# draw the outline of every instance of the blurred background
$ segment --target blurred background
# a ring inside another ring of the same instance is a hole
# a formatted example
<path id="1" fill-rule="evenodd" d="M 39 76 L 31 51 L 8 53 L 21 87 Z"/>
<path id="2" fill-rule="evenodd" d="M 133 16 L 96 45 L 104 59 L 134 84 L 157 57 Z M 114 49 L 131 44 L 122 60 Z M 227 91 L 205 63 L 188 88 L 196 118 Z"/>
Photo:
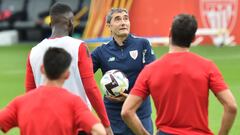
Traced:
<path id="1" fill-rule="evenodd" d="M 67 3 L 73 10 L 75 14 L 74 22 L 75 30 L 73 37 L 84 40 L 89 46 L 90 50 L 103 43 L 111 40 L 111 34 L 106 26 L 105 17 L 108 11 L 113 7 L 121 7 L 129 10 L 131 26 L 131 33 L 137 36 L 146 38 L 152 43 L 155 53 L 158 58 L 163 54 L 167 52 L 169 29 L 174 16 L 180 13 L 184 13 L 193 14 L 197 19 L 199 27 L 196 39 L 193 43 L 191 51 L 195 52 L 214 61 L 218 66 L 235 97 L 239 107 L 240 101 L 240 39 L 240 8 L 239 0 L 0 0 L 0 109 L 5 106 L 15 97 L 24 93 L 25 66 L 28 54 L 31 48 L 43 39 L 49 37 L 51 33 L 49 25 L 50 21 L 48 13 L 50 6 L 57 2 Z M 220 128 L 222 112 L 223 108 L 210 91 L 209 106 L 209 125 L 216 135 L 219 128 Z M 229 135 L 240 135 L 240 118 L 239 114 Z M 7 135 L 17 135 L 21 133 L 17 128 L 7 133 Z M 94 75 L 98 84 L 102 74 L 98 72 Z M 153 120 L 155 120 L 155 112 L 153 112 Z M 4 134 L 0 132 L 0 135 Z"/>
<path id="2" fill-rule="evenodd" d="M 44 38 L 49 37 L 51 31 L 49 26 L 50 20 L 48 13 L 50 6 L 56 2 L 60 2 L 68 4 L 73 10 L 75 14 L 75 30 L 74 37 L 81 38 L 91 43 L 108 41 L 111 35 L 105 24 L 105 17 L 110 8 L 115 7 L 125 8 L 129 10 L 131 25 L 131 32 L 137 36 L 147 37 L 153 44 L 168 44 L 168 39 L 169 29 L 174 16 L 180 13 L 187 13 L 192 14 L 196 17 L 199 24 L 199 28 L 197 32 L 197 37 L 193 45 L 206 44 L 213 44 L 217 46 L 229 45 L 233 46 L 240 43 L 240 21 L 238 9 L 239 7 L 238 0 L 40 0 L 0 0 L 0 31 L 1 44 L 4 45 L 24 41 L 39 41 Z"/>

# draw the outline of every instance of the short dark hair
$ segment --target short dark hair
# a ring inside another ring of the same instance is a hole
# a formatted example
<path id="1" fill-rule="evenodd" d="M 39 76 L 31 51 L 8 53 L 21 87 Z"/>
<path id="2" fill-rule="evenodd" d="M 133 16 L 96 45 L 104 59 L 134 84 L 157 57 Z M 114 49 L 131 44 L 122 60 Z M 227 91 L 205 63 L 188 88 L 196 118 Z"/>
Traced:
<path id="1" fill-rule="evenodd" d="M 43 63 L 46 75 L 48 79 L 53 80 L 59 79 L 59 78 L 69 67 L 71 63 L 72 59 L 71 55 L 68 52 L 61 48 L 51 47 L 45 52 L 43 60 Z"/>
<path id="2" fill-rule="evenodd" d="M 106 22 L 109 23 L 111 22 L 112 16 L 114 13 L 120 13 L 124 12 L 128 14 L 128 11 L 126 9 L 122 8 L 111 8 L 111 9 L 108 13 L 106 17 Z"/>
<path id="3" fill-rule="evenodd" d="M 52 24 L 59 23 L 64 23 L 64 21 L 67 21 L 65 17 L 64 19 L 64 16 L 66 13 L 73 12 L 71 8 L 66 4 L 60 3 L 55 3 L 50 9 L 49 14 L 52 19 L 51 21 L 53 22 L 51 22 Z"/>
<path id="4" fill-rule="evenodd" d="M 182 47 L 190 47 L 191 42 L 194 40 L 196 31 L 198 26 L 197 22 L 194 16 L 192 15 L 184 14 L 180 14 L 175 17 L 171 27 L 171 38 L 172 44 Z"/>
<path id="5" fill-rule="evenodd" d="M 58 15 L 63 14 L 69 12 L 73 12 L 71 8 L 66 4 L 62 3 L 56 3 L 52 6 L 51 6 L 49 14 L 50 14 L 50 16 Z"/>

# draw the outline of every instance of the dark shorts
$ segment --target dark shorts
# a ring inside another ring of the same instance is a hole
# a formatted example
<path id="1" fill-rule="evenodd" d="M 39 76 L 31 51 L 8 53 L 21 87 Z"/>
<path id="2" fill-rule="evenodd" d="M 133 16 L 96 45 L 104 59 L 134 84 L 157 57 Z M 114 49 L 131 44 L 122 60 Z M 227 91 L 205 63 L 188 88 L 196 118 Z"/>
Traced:
<path id="1" fill-rule="evenodd" d="M 112 130 L 113 130 L 114 135 L 135 135 L 127 126 L 122 120 L 110 120 Z M 147 118 L 140 119 L 143 125 L 148 132 L 152 135 L 153 135 L 153 125 L 152 121 L 151 116 L 149 117 L 145 117 Z"/>
<path id="2" fill-rule="evenodd" d="M 167 133 L 166 132 L 160 131 L 159 131 L 158 130 L 157 135 L 172 135 Z"/>
<path id="3" fill-rule="evenodd" d="M 78 135 L 89 135 L 84 131 L 80 131 L 79 130 Z"/>

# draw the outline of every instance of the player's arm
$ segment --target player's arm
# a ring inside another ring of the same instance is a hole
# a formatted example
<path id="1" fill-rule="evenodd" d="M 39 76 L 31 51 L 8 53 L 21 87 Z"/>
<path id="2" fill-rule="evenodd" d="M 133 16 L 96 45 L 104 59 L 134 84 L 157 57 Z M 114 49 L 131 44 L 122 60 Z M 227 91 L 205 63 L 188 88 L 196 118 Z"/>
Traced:
<path id="1" fill-rule="evenodd" d="M 103 101 L 101 93 L 98 87 L 94 78 L 94 75 L 92 66 L 92 62 L 90 54 L 89 54 L 87 46 L 85 44 L 81 44 L 79 50 L 79 59 L 78 64 L 79 70 L 83 84 L 84 88 L 89 99 L 91 103 L 91 104 L 97 113 L 100 118 L 102 122 L 105 127 L 109 127 L 110 125 L 109 119 L 108 119 L 105 107 Z"/>
<path id="2" fill-rule="evenodd" d="M 143 126 L 139 118 L 136 113 L 137 109 L 139 108 L 143 101 L 143 99 L 141 97 L 133 95 L 130 94 L 125 101 L 122 108 L 121 115 L 124 121 L 133 132 L 137 135 L 150 135 L 147 131 Z"/>
<path id="3" fill-rule="evenodd" d="M 25 91 L 27 92 L 31 90 L 36 88 L 36 83 L 35 85 L 34 77 L 32 69 L 30 62 L 30 52 L 27 59 L 26 69 L 25 82 Z"/>
<path id="4" fill-rule="evenodd" d="M 229 89 L 225 90 L 224 90 L 216 94 L 216 96 L 223 106 L 224 108 L 224 114 L 223 112 L 221 127 L 219 131 L 219 135 L 228 135 L 231 128 L 234 122 L 235 116 L 236 118 L 237 110 L 237 105 L 234 97 Z"/>
<path id="5" fill-rule="evenodd" d="M 229 132 L 233 124 L 234 120 L 236 116 L 237 110 L 237 105 L 234 97 L 230 90 L 228 88 L 222 76 L 222 75 L 217 67 L 214 63 L 210 63 L 210 77 L 209 82 L 210 88 L 213 92 L 222 105 L 223 105 L 224 111 L 222 118 L 222 120 L 221 127 L 219 131 L 219 135 L 228 135 Z"/>
<path id="6" fill-rule="evenodd" d="M 74 109 L 75 119 L 74 117 L 75 123 L 78 129 L 84 130 L 85 132 L 90 133 L 93 135 L 106 135 L 106 132 L 103 126 L 100 122 L 92 113 L 86 105 L 80 98 L 76 96 L 76 97 L 73 103 L 74 105 Z"/>
<path id="7" fill-rule="evenodd" d="M 133 132 L 138 135 L 150 135 L 144 127 L 141 122 L 139 118 L 136 113 L 137 110 L 145 99 L 149 94 L 148 88 L 147 85 L 148 77 L 146 68 L 145 67 L 139 75 L 136 81 L 134 86 L 129 95 L 124 103 L 122 108 L 121 115 L 124 121 Z"/>
<path id="8" fill-rule="evenodd" d="M 5 133 L 12 128 L 17 126 L 17 116 L 16 109 L 14 101 L 12 102 L 5 108 L 1 110 L 0 111 L 0 130 L 1 130 Z"/>
<path id="9" fill-rule="evenodd" d="M 92 127 L 91 132 L 92 135 L 106 135 L 106 132 L 102 124 L 101 123 L 97 123 L 99 124 L 96 124 Z"/>

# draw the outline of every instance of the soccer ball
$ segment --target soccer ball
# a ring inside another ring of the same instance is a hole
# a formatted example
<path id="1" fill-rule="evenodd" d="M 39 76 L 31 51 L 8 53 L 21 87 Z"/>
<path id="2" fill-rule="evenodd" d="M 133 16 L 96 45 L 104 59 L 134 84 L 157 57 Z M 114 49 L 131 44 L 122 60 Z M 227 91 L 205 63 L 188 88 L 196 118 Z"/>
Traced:
<path id="1" fill-rule="evenodd" d="M 121 71 L 114 69 L 112 70 L 110 70 L 105 73 L 101 79 L 100 83 L 103 91 L 104 91 L 106 95 L 111 96 L 109 95 L 114 96 L 119 96 L 121 92 L 125 92 L 127 91 L 129 86 L 129 82 L 127 78 L 124 73 L 121 72 Z"/>

